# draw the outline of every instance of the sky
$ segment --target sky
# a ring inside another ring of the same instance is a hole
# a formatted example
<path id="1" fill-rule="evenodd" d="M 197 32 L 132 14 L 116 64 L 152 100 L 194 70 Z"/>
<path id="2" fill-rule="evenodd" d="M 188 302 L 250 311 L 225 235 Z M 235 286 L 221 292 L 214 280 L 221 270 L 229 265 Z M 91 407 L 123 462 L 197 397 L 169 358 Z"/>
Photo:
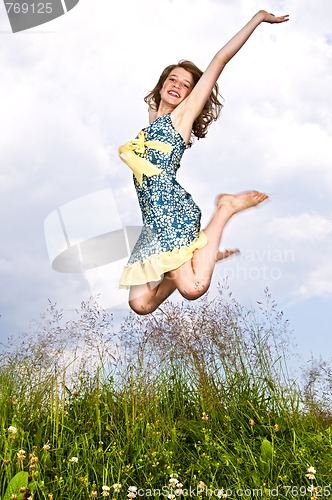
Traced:
<path id="1" fill-rule="evenodd" d="M 243 48 L 225 68 L 219 80 L 224 105 L 221 118 L 212 125 L 206 139 L 198 141 L 184 155 L 177 179 L 193 196 L 203 211 L 202 227 L 208 222 L 218 193 L 232 193 L 255 189 L 266 192 L 270 198 L 268 203 L 233 218 L 226 229 L 222 243 L 224 248 L 240 248 L 240 255 L 217 265 L 211 289 L 211 295 L 225 279 L 237 300 L 250 307 L 263 300 L 266 287 L 290 323 L 299 354 L 306 360 L 312 357 L 332 358 L 332 268 L 331 264 L 332 242 L 332 102 L 331 95 L 332 71 L 332 4 L 324 0 L 267 1 L 263 4 L 254 0 L 158 0 L 158 10 L 155 0 L 81 1 L 70 12 L 48 23 L 17 33 L 12 33 L 4 5 L 0 4 L 1 119 L 0 216 L 0 340 L 27 330 L 31 321 L 39 317 L 51 301 L 70 313 L 84 300 L 96 293 L 102 306 L 119 315 L 128 314 L 127 291 L 117 291 L 117 274 L 127 260 L 127 255 L 109 262 L 92 262 L 80 272 L 59 272 L 51 266 L 70 271 L 80 259 L 77 244 L 90 239 L 98 243 L 100 235 L 140 225 L 141 218 L 130 171 L 118 157 L 117 148 L 148 124 L 148 113 L 143 97 L 154 86 L 163 68 L 182 59 L 193 60 L 203 71 L 217 51 L 261 8 L 278 15 L 290 14 L 290 21 L 281 25 L 261 24 Z M 78 247 L 95 255 L 95 248 Z M 73 249 L 74 254 L 64 253 L 68 245 Z"/>

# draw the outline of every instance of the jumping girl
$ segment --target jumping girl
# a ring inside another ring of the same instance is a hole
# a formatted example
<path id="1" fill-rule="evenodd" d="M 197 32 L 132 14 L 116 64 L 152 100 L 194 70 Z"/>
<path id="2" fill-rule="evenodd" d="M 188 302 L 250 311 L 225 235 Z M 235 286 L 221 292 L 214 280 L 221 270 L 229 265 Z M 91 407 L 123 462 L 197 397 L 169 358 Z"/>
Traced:
<path id="1" fill-rule="evenodd" d="M 186 148 L 191 146 L 194 137 L 205 138 L 209 125 L 220 115 L 221 105 L 218 99 L 218 78 L 226 65 L 245 43 L 256 28 L 263 22 L 274 24 L 288 21 L 288 15 L 277 17 L 261 9 L 214 57 L 203 74 L 192 62 L 183 60 L 177 64 L 169 66 L 163 71 L 156 86 L 145 99 L 149 107 L 149 126 L 140 131 L 136 139 L 128 142 L 119 148 L 120 158 L 132 169 L 143 220 L 143 229 L 120 279 L 120 287 L 130 289 L 129 305 L 138 314 L 152 313 L 176 288 L 185 299 L 194 300 L 201 296 L 208 290 L 216 262 L 238 251 L 234 250 L 220 252 L 219 248 L 224 228 L 233 215 L 259 204 L 269 197 L 265 194 L 254 190 L 238 194 L 223 194 L 218 196 L 214 215 L 204 230 L 200 228 L 201 211 L 192 198 L 176 180 L 176 173 L 180 165 L 181 158 Z"/>

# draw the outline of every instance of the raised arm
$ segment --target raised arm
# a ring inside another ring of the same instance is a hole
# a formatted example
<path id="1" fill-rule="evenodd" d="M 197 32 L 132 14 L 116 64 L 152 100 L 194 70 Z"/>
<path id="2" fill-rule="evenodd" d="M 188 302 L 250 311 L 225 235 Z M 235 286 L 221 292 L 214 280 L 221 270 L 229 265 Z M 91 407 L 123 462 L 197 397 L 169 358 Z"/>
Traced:
<path id="1" fill-rule="evenodd" d="M 257 27 L 263 22 L 272 23 L 270 24 L 288 22 L 288 15 L 281 16 L 277 17 L 263 10 L 261 10 L 223 47 L 219 50 L 210 63 L 200 79 L 187 98 L 180 104 L 176 110 L 177 120 L 181 128 L 190 127 L 193 122 L 201 112 L 212 91 L 214 86 L 225 66 L 243 46 Z"/>

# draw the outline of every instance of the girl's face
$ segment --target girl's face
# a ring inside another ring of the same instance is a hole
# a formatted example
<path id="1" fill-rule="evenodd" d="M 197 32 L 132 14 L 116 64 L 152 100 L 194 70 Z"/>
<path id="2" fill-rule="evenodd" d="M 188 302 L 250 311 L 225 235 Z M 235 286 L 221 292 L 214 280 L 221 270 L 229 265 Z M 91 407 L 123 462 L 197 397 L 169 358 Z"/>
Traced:
<path id="1" fill-rule="evenodd" d="M 188 71 L 181 67 L 178 67 L 172 70 L 166 79 L 160 91 L 161 100 L 173 107 L 175 107 L 187 97 L 191 91 L 194 85 L 194 80 L 192 74 Z"/>

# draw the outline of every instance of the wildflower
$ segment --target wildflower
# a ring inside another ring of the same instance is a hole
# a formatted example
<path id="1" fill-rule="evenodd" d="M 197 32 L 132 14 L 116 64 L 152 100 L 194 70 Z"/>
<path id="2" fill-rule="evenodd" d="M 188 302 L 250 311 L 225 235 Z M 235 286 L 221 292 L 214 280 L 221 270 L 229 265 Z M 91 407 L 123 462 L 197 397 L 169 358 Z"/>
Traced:
<path id="1" fill-rule="evenodd" d="M 115 493 L 116 493 L 120 492 L 122 485 L 118 483 L 116 483 L 112 485 L 113 488 Z"/>
<path id="2" fill-rule="evenodd" d="M 17 457 L 18 461 L 22 461 L 26 458 L 26 454 L 25 456 L 26 453 L 25 450 L 21 449 L 17 454 Z"/>
<path id="3" fill-rule="evenodd" d="M 174 500 L 175 499 L 175 495 L 173 494 L 169 494 L 167 498 L 170 500 Z"/>
<path id="4" fill-rule="evenodd" d="M 51 448 L 51 446 L 48 441 L 47 443 L 43 445 L 43 450 L 45 451 L 49 451 Z"/>
<path id="5" fill-rule="evenodd" d="M 72 457 L 68 460 L 73 463 L 78 463 L 78 458 L 76 457 Z"/>
<path id="6" fill-rule="evenodd" d="M 210 420 L 209 419 L 208 415 L 204 412 L 202 414 L 202 420 L 206 421 Z"/>
<path id="7" fill-rule="evenodd" d="M 17 494 L 12 494 L 11 497 L 12 500 L 17 500 L 18 497 Z"/>
<path id="8" fill-rule="evenodd" d="M 137 494 L 137 487 L 135 486 L 131 486 L 128 488 L 128 492 L 127 496 L 129 499 L 133 499 L 136 498 Z"/>
<path id="9" fill-rule="evenodd" d="M 10 434 L 16 434 L 17 432 L 17 428 L 13 426 L 9 426 L 9 428 L 7 429 Z"/>
<path id="10" fill-rule="evenodd" d="M 252 428 L 255 424 L 255 421 L 253 419 L 249 419 L 249 424 Z"/>
<path id="11" fill-rule="evenodd" d="M 96 490 L 92 490 L 91 493 L 91 497 L 93 498 L 97 498 L 98 496 L 98 491 Z"/>
<path id="12" fill-rule="evenodd" d="M 197 485 L 197 487 L 199 491 L 204 490 L 204 489 L 206 486 L 206 485 L 203 481 L 199 481 Z"/>
<path id="13" fill-rule="evenodd" d="M 314 467 L 313 466 L 309 466 L 307 470 L 308 473 L 305 475 L 307 476 L 309 480 L 314 480 L 315 478 L 316 471 Z"/>
<path id="14" fill-rule="evenodd" d="M 227 494 L 225 493 L 223 489 L 217 491 L 217 495 L 216 496 L 220 499 L 225 499 L 227 498 Z"/>
<path id="15" fill-rule="evenodd" d="M 176 487 L 177 485 L 177 487 L 175 491 L 175 495 L 178 496 L 183 495 L 183 484 L 181 483 L 177 483 Z"/>
<path id="16" fill-rule="evenodd" d="M 178 482 L 179 483 L 178 479 L 174 478 L 176 477 L 171 477 L 169 480 L 170 485 L 172 488 L 177 486 Z"/>
<path id="17" fill-rule="evenodd" d="M 106 485 L 102 486 L 102 496 L 104 496 L 105 497 L 110 495 L 109 490 L 110 492 L 110 487 Z"/>
<path id="18" fill-rule="evenodd" d="M 274 430 L 277 432 L 279 429 L 279 425 L 277 424 L 274 425 Z"/>
<path id="19" fill-rule="evenodd" d="M 38 458 L 34 453 L 30 453 L 32 454 L 29 454 L 30 463 L 33 464 L 39 463 L 38 462 Z"/>

